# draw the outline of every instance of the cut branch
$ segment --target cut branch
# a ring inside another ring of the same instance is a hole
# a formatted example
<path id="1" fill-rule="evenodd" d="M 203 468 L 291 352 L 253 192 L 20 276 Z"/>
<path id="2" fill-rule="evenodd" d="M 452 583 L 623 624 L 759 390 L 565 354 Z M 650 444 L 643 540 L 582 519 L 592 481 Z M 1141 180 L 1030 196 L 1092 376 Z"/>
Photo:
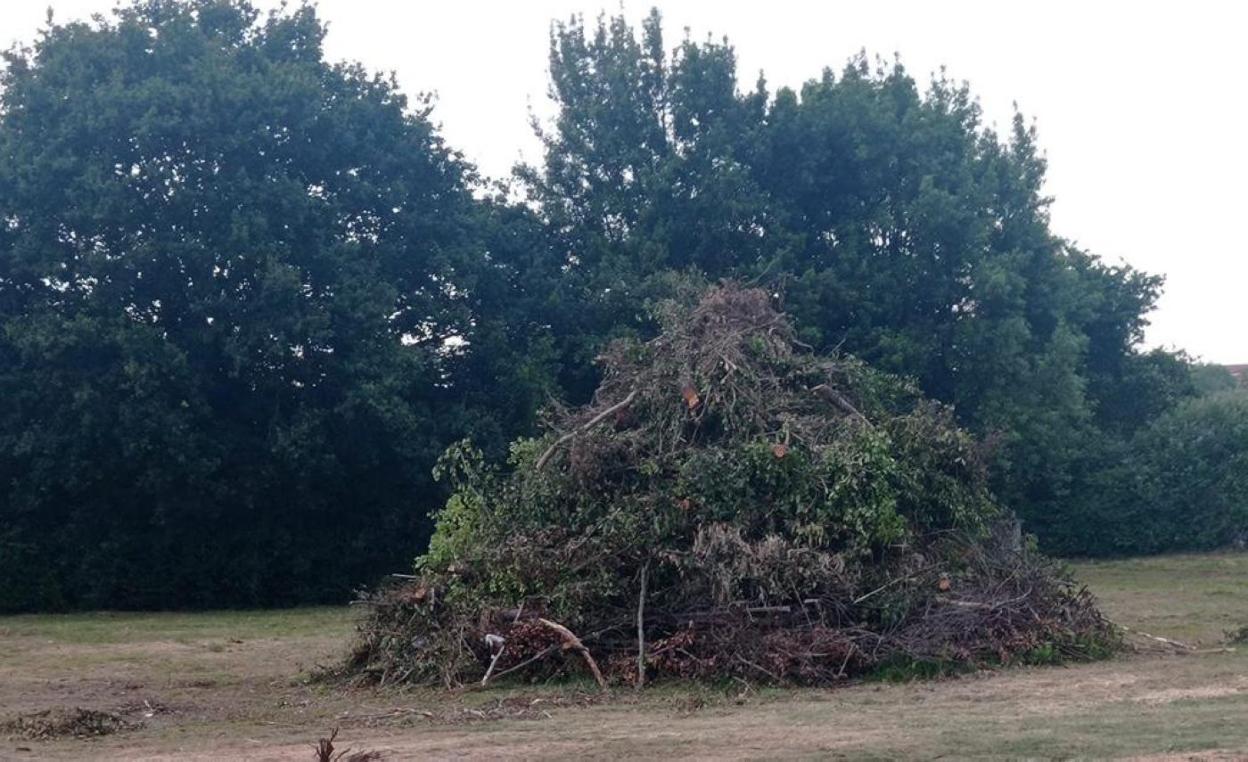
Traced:
<path id="1" fill-rule="evenodd" d="M 867 593 L 856 598 L 852 602 L 853 606 L 861 603 L 896 584 L 913 579 L 935 569 L 935 566 L 928 566 L 906 575 L 894 578 Z"/>
<path id="2" fill-rule="evenodd" d="M 814 392 L 831 402 L 847 414 L 860 420 L 869 426 L 873 426 L 863 413 L 860 412 L 846 397 L 836 390 L 826 384 L 819 384 L 810 390 Z"/>
<path id="3" fill-rule="evenodd" d="M 494 679 L 498 679 L 504 676 L 517 671 L 544 658 L 559 649 L 561 645 L 553 645 L 544 649 L 533 656 L 519 663 L 501 671 L 493 675 Z M 481 687 L 485 687 L 486 681 L 482 680 Z"/>
<path id="4" fill-rule="evenodd" d="M 1154 635 L 1138 630 L 1133 629 L 1124 625 L 1118 624 L 1117 626 L 1123 630 L 1153 641 L 1161 643 L 1184 652 L 1194 652 L 1198 649 L 1188 644 L 1180 641 Z"/>
<path id="5" fill-rule="evenodd" d="M 557 633 L 563 641 L 563 649 L 568 650 L 576 650 L 582 655 L 594 676 L 600 688 L 605 691 L 608 689 L 607 683 L 589 650 L 578 637 L 563 625 L 540 617 L 537 621 Z"/>
<path id="6" fill-rule="evenodd" d="M 605 409 L 596 415 L 581 427 L 565 434 L 553 443 L 539 458 L 535 465 L 535 470 L 541 470 L 548 460 L 559 447 L 576 436 L 585 433 L 613 414 L 631 404 L 636 395 L 636 390 L 633 390 L 621 401 Z"/>
<path id="7" fill-rule="evenodd" d="M 499 648 L 492 658 L 488 669 L 481 681 L 481 686 L 485 687 L 488 683 L 500 658 L 506 649 L 505 646 Z"/>
<path id="8" fill-rule="evenodd" d="M 637 689 L 644 688 L 645 678 L 645 643 L 644 614 L 648 568 L 649 568 L 649 560 L 642 567 L 640 573 L 640 589 L 637 610 L 637 637 L 638 645 L 637 668 Z"/>

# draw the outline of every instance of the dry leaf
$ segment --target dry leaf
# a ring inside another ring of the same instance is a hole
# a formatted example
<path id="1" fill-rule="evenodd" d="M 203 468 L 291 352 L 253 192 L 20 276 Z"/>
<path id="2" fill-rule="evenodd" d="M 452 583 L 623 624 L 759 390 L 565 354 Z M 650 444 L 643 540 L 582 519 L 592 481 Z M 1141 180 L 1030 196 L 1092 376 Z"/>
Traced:
<path id="1" fill-rule="evenodd" d="M 698 406 L 700 402 L 700 398 L 696 390 L 692 385 L 686 385 L 682 390 L 682 395 L 689 409 L 691 410 Z"/>

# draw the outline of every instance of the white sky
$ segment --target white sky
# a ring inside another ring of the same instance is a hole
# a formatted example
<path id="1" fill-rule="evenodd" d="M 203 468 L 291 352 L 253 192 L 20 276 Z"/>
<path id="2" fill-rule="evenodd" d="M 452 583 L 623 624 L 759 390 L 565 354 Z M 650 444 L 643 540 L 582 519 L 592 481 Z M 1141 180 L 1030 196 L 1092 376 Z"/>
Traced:
<path id="1" fill-rule="evenodd" d="M 439 95 L 435 114 L 449 142 L 490 175 L 502 176 L 518 158 L 540 158 L 528 125 L 529 109 L 547 117 L 546 68 L 549 22 L 576 12 L 623 11 L 637 22 L 653 4 L 662 9 L 670 48 L 689 27 L 696 38 L 727 35 L 738 51 L 742 81 L 750 85 L 762 68 L 771 86 L 797 86 L 829 65 L 838 68 L 860 48 L 890 58 L 895 51 L 920 82 L 943 64 L 953 78 L 969 80 L 991 123 L 1007 127 L 1013 102 L 1037 122 L 1050 165 L 1048 191 L 1054 197 L 1054 230 L 1107 259 L 1168 276 L 1165 294 L 1148 333 L 1149 344 L 1181 347 L 1211 362 L 1248 362 L 1243 306 L 1248 290 L 1248 246 L 1240 229 L 1248 196 L 1248 148 L 1244 84 L 1248 69 L 1248 3 L 1213 0 L 1162 3 L 1052 0 L 1044 4 L 961 0 L 798 1 L 706 0 L 526 0 L 407 2 L 396 0 L 320 0 L 320 15 L 331 23 L 326 45 L 330 58 L 359 60 L 371 69 L 395 71 L 406 92 L 433 91 Z M 33 39 L 51 3 L 60 22 L 112 8 L 113 0 L 0 0 L 0 45 Z"/>

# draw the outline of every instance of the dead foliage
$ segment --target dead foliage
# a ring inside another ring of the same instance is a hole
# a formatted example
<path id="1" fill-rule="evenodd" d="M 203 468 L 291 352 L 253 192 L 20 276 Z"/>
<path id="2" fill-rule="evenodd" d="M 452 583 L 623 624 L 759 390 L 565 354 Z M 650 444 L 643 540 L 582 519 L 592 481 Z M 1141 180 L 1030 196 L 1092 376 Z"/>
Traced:
<path id="1" fill-rule="evenodd" d="M 354 751 L 348 748 L 340 750 L 335 749 L 334 742 L 337 738 L 339 728 L 334 728 L 328 737 L 319 739 L 314 748 L 316 762 L 373 762 L 383 759 L 383 755 L 377 751 Z"/>
<path id="2" fill-rule="evenodd" d="M 1085 590 L 1075 588 L 1057 566 L 1030 549 L 1010 517 L 991 500 L 979 446 L 955 424 L 950 410 L 920 397 L 912 386 L 849 357 L 819 357 L 806 351 L 766 293 L 727 286 L 711 290 L 695 307 L 663 307 L 663 332 L 651 342 L 617 341 L 602 356 L 604 379 L 589 406 L 550 411 L 547 437 L 515 443 L 508 469 L 492 467 L 467 445 L 451 449 L 439 467 L 457 486 L 415 576 L 374 592 L 348 673 L 370 681 L 485 685 L 500 679 L 538 680 L 602 669 L 601 680 L 636 686 L 651 677 L 823 684 L 906 665 L 980 665 L 1090 658 L 1115 647 L 1116 638 Z"/>
<path id="3" fill-rule="evenodd" d="M 137 728 L 138 724 L 115 714 L 103 711 L 77 708 L 55 708 L 17 716 L 0 724 L 0 731 L 9 736 L 31 740 L 48 740 L 67 737 L 85 738 L 102 736 Z"/>

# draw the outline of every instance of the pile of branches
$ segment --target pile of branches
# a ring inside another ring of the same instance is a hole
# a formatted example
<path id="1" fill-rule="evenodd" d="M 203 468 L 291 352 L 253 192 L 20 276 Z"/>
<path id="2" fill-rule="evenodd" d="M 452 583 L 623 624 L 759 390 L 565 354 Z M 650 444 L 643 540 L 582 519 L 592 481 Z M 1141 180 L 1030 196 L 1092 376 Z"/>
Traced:
<path id="1" fill-rule="evenodd" d="M 665 677 L 824 684 L 889 668 L 953 667 L 1094 658 L 1113 649 L 1117 639 L 1089 596 L 1025 543 L 1011 517 L 995 505 L 987 488 L 983 453 L 945 407 L 922 398 L 910 383 L 872 370 L 852 357 L 822 357 L 807 350 L 765 292 L 726 285 L 710 290 L 694 306 L 664 305 L 661 334 L 651 342 L 617 341 L 602 356 L 604 380 L 590 405 L 550 411 L 545 437 L 516 442 L 506 466 L 488 465 L 467 442 L 450 449 L 438 468 L 456 487 L 414 575 L 373 593 L 349 671 L 372 681 L 460 684 L 585 672 L 604 686 Z"/>

